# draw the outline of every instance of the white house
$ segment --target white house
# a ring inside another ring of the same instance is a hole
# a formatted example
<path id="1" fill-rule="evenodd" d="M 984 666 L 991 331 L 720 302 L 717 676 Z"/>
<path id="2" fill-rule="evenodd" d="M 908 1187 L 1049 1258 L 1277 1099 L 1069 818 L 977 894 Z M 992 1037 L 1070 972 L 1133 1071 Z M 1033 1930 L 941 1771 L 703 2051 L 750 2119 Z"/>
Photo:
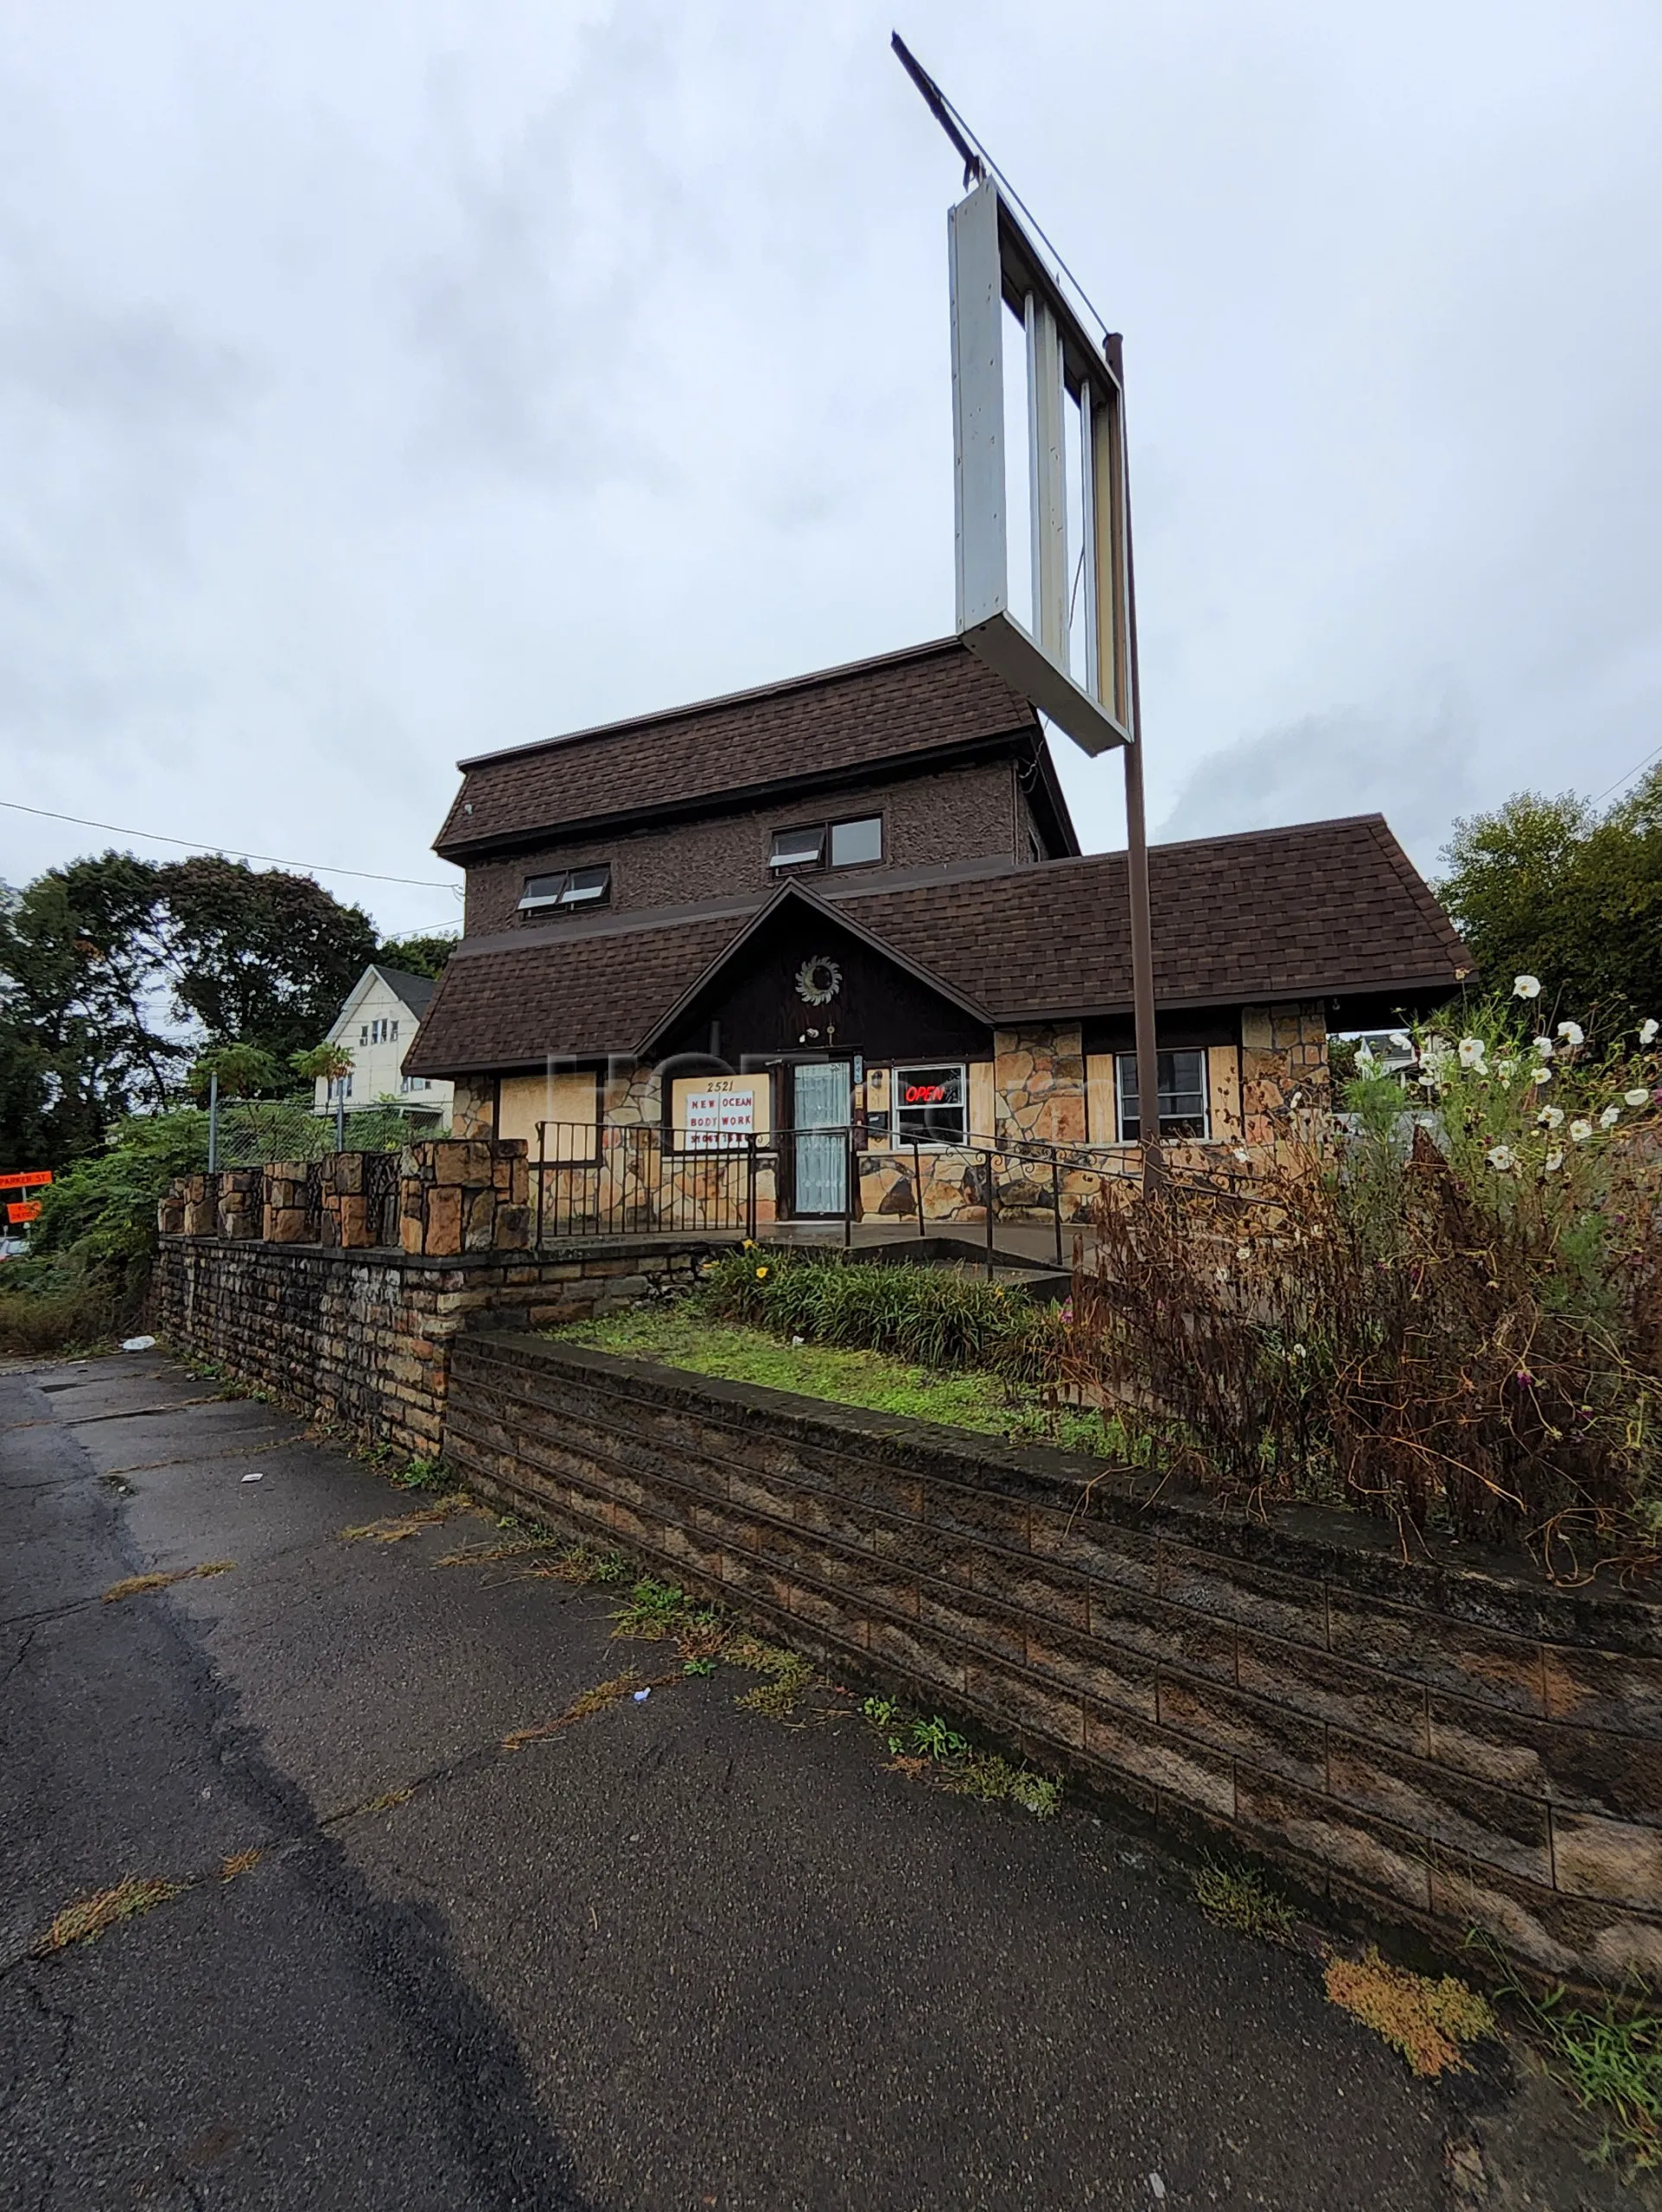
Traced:
<path id="1" fill-rule="evenodd" d="M 411 1113 L 449 1121 L 454 1085 L 447 1079 L 404 1076 L 402 1063 L 436 986 L 431 979 L 373 963 L 355 984 L 326 1040 L 350 1052 L 354 1067 L 346 1080 L 346 1102 L 349 1109 L 361 1109 L 384 1101 Z M 321 1077 L 315 1086 L 315 1109 L 321 1114 L 334 1111 L 332 1088 Z"/>

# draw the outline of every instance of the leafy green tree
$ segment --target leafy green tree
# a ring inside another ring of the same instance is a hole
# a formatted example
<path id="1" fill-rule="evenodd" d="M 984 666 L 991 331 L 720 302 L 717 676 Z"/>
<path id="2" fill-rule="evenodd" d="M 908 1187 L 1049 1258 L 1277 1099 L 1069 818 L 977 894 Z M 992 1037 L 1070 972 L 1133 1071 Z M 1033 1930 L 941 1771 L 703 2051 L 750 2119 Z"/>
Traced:
<path id="1" fill-rule="evenodd" d="M 455 949 L 460 932 L 451 931 L 408 936 L 385 940 L 373 956 L 377 963 L 402 972 L 436 979 Z"/>
<path id="2" fill-rule="evenodd" d="M 240 861 L 203 856 L 170 864 L 158 872 L 165 912 L 165 963 L 178 1019 L 196 1018 L 213 1040 L 254 1044 L 280 1063 L 310 1046 L 333 1023 L 349 989 L 374 957 L 377 936 L 369 918 L 356 906 L 344 906 L 309 878 L 276 869 L 256 871 Z"/>
<path id="3" fill-rule="evenodd" d="M 127 855 L 111 852 L 48 871 L 22 891 L 0 891 L 0 1163 L 9 1168 L 58 1163 L 97 1149 L 113 1119 L 134 1105 L 152 1111 L 165 1103 L 185 1048 L 159 1027 L 156 985 L 161 947 L 157 925 L 156 868 Z"/>
<path id="4" fill-rule="evenodd" d="M 1602 814 L 1571 792 L 1552 799 L 1529 791 L 1515 795 L 1496 811 L 1457 821 L 1442 857 L 1449 871 L 1437 888 L 1470 946 L 1487 984 L 1505 993 L 1517 973 L 1534 975 L 1543 982 L 1542 1008 L 1562 1010 L 1611 1038 L 1652 1015 L 1662 1019 L 1662 770 L 1659 765 L 1629 794 Z"/>

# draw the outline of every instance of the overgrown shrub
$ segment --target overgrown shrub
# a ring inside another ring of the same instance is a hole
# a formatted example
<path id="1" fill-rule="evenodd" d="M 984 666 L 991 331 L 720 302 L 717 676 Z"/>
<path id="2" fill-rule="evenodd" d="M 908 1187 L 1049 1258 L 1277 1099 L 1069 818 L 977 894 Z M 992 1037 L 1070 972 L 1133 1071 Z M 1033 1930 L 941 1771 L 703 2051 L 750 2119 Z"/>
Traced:
<path id="1" fill-rule="evenodd" d="M 1024 1294 L 934 1268 L 867 1263 L 748 1245 L 713 1262 L 705 1274 L 705 1297 L 713 1312 L 788 1337 L 799 1334 L 815 1343 L 874 1350 L 936 1369 L 971 1368 L 989 1370 L 1016 1382 L 1039 1382 L 1054 1375 L 1061 1348 L 1061 1325 L 1055 1308 L 1041 1306 Z"/>
<path id="2" fill-rule="evenodd" d="M 1439 1524 L 1461 1535 L 1522 1539 L 1561 1580 L 1654 1563 L 1662 1548 L 1662 1135 L 1655 1023 L 1600 1055 L 1573 1022 L 1536 1041 L 1505 1007 L 1484 1014 L 1457 1043 L 1426 1032 L 1408 1084 L 1364 1070 L 1346 1091 L 1346 1126 L 1289 1135 L 1251 1193 L 1175 1187 L 1151 1202 L 1103 1210 L 1094 1271 L 1079 1277 L 1064 1372 L 1077 1384 L 1136 1408 L 1168 1461 L 1213 1490 L 1340 1498 L 1412 1530 Z"/>

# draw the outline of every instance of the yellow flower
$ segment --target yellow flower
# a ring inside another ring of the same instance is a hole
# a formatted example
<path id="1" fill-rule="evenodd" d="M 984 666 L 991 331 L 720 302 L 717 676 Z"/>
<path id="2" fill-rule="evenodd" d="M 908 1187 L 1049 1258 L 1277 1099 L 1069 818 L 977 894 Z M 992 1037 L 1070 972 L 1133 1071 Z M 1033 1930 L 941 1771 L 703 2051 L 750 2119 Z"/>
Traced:
<path id="1" fill-rule="evenodd" d="M 755 1270 L 755 1277 L 758 1281 L 765 1279 L 770 1272 L 767 1266 L 764 1264 L 757 1267 Z"/>

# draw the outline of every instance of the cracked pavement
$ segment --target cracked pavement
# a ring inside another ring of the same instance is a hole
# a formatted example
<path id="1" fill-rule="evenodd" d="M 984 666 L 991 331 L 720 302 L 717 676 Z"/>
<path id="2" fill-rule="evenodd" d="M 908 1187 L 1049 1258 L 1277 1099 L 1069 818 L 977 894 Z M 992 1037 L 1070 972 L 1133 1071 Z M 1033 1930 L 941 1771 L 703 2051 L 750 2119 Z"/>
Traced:
<path id="1" fill-rule="evenodd" d="M 1453 2202 L 1551 2212 L 1654 2204 L 1582 2163 L 1588 2134 L 1548 2085 L 1499 2056 L 1464 2082 L 1427 2086 L 1323 1998 L 1312 1962 L 1214 1929 L 1193 1909 L 1180 1869 L 1083 1803 L 1049 1824 L 916 1787 L 885 1770 L 861 1726 L 787 1727 L 734 1706 L 743 1676 L 677 1679 L 509 1755 L 501 1738 L 549 1719 L 631 1661 L 661 1676 L 665 1654 L 610 1642 L 605 1597 L 498 1567 L 435 1565 L 480 1522 L 439 1524 L 398 1543 L 341 1542 L 340 1531 L 417 1503 L 269 1407 L 218 1397 L 157 1353 L 69 1363 L 0 1376 L 0 2207 L 6 2212 L 592 2208 L 594 2212 L 957 2212 L 957 2208 L 1266 2207 L 1283 2212 L 1423 2212 Z M 32 1948 L 63 1905 L 129 1875 L 194 1881 L 188 1892 L 89 1942 L 41 1958 Z M 118 1580 L 225 1558 L 234 1571 L 105 1604 Z M 252 1869 L 220 1880 L 226 1858 L 258 1849 Z"/>

